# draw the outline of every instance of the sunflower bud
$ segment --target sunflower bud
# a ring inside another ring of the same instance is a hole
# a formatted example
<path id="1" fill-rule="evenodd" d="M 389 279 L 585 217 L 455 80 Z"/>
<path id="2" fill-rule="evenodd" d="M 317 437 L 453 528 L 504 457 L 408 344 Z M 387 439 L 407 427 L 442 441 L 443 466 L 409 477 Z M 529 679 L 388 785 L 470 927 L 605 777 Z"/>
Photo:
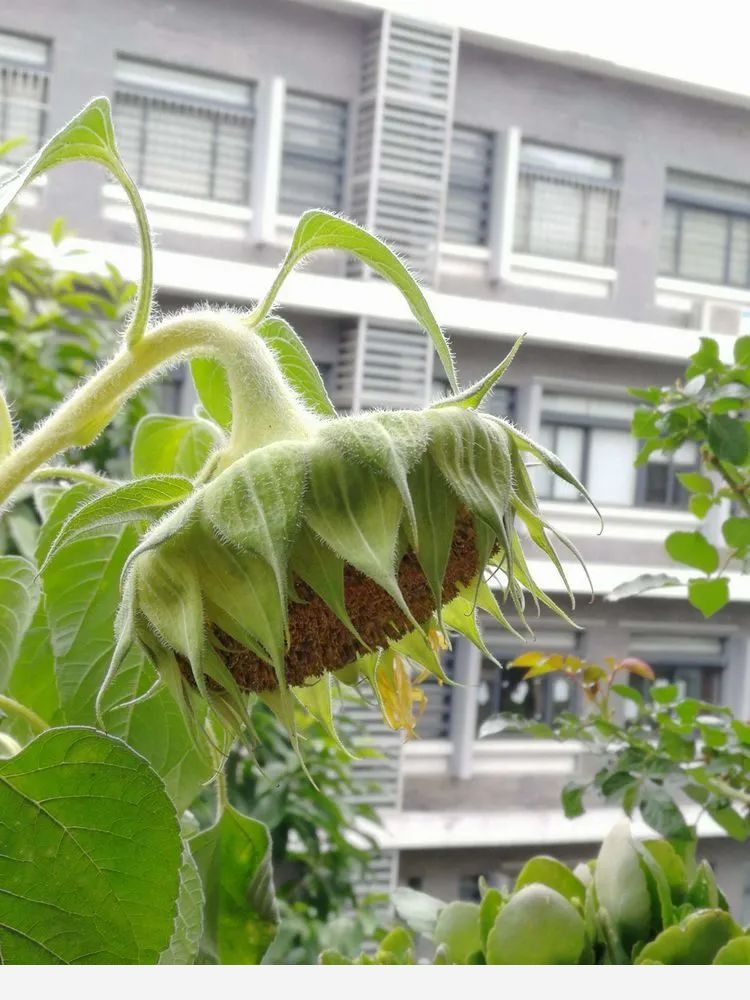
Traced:
<path id="1" fill-rule="evenodd" d="M 504 601 L 510 601 L 523 624 L 525 594 L 564 614 L 532 581 L 515 524 L 519 517 L 532 541 L 562 569 L 548 538 L 521 454 L 528 451 L 573 482 L 557 461 L 505 422 L 454 397 L 422 411 L 396 411 L 332 418 L 310 414 L 300 421 L 300 401 L 296 399 L 288 438 L 276 410 L 274 439 L 213 462 L 213 476 L 145 534 L 127 565 L 118 630 L 118 663 L 133 643 L 140 643 L 177 699 L 188 709 L 198 700 L 207 701 L 226 723 L 247 724 L 248 693 L 269 703 L 294 736 L 294 705 L 298 703 L 331 727 L 331 680 L 370 684 L 388 723 L 411 734 L 425 695 L 414 684 L 410 663 L 445 682 L 438 652 L 447 645 L 447 630 L 458 632 L 486 652 L 475 618 L 478 607 L 511 628 L 484 578 L 488 567 L 502 579 Z M 277 366 L 272 382 L 284 382 Z"/>

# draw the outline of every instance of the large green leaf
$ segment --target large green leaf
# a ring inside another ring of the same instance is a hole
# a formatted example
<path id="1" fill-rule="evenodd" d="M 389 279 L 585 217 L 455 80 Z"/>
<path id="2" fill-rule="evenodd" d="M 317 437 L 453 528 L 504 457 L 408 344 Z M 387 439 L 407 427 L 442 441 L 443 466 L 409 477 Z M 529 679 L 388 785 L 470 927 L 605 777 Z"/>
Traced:
<path id="1" fill-rule="evenodd" d="M 231 427 L 232 415 L 231 392 L 226 372 L 222 364 L 211 358 L 196 358 L 191 361 L 190 368 L 196 392 L 201 403 L 208 415 L 221 427 L 227 430 Z"/>
<path id="2" fill-rule="evenodd" d="M 259 964 L 276 934 L 278 915 L 274 892 L 269 833 L 265 825 L 244 815 L 227 804 L 216 824 L 188 841 L 201 877 L 206 902 L 202 951 L 208 959 L 223 964 Z"/>
<path id="3" fill-rule="evenodd" d="M 69 546 L 48 558 L 42 577 L 54 669 L 62 719 L 71 724 L 96 725 L 96 700 L 114 651 L 114 622 L 120 602 L 120 579 L 124 564 L 136 541 L 133 527 L 101 529 L 98 533 L 74 540 Z M 210 764 L 199 756 L 176 704 L 165 689 L 140 704 L 120 709 L 113 707 L 143 694 L 154 680 L 154 672 L 140 654 L 130 653 L 108 692 L 104 716 L 107 728 L 146 756 L 161 775 L 178 807 L 186 808 L 210 773 Z M 77 487 L 63 495 L 44 527 L 39 552 L 79 502 L 81 494 Z"/>
<path id="4" fill-rule="evenodd" d="M 690 604 L 700 611 L 706 617 L 710 617 L 717 612 L 728 603 L 730 598 L 729 589 L 729 583 L 727 577 L 718 577 L 709 579 L 691 579 L 688 584 L 688 597 Z"/>
<path id="5" fill-rule="evenodd" d="M 253 318 L 264 319 L 273 306 L 279 291 L 288 274 L 310 254 L 319 250 L 330 249 L 343 251 L 356 257 L 398 288 L 403 294 L 414 317 L 431 338 L 454 392 L 459 390 L 449 346 L 417 282 L 397 256 L 379 239 L 348 220 L 321 210 L 311 210 L 302 215 L 295 230 L 289 250 L 276 278 L 267 294 L 253 313 Z"/>
<path id="6" fill-rule="evenodd" d="M 0 561 L 0 693 L 4 690 L 8 681 L 22 641 L 34 614 L 39 597 L 39 589 L 34 566 L 24 558 L 13 556 L 1 556 Z"/>
<path id="7" fill-rule="evenodd" d="M 194 478 L 203 466 L 212 450 L 218 442 L 220 433 L 209 421 L 194 418 L 151 414 L 142 418 L 136 427 L 131 447 L 132 474 L 136 477 L 171 474 Z"/>
<path id="8" fill-rule="evenodd" d="M 0 865 L 0 953 L 7 964 L 154 964 L 168 943 L 173 928 L 179 884 L 181 845 L 177 816 L 160 780 L 148 763 L 120 741 L 90 729 L 74 727 L 46 731 L 12 759 L 0 762 L 0 827 L 3 831 Z"/>

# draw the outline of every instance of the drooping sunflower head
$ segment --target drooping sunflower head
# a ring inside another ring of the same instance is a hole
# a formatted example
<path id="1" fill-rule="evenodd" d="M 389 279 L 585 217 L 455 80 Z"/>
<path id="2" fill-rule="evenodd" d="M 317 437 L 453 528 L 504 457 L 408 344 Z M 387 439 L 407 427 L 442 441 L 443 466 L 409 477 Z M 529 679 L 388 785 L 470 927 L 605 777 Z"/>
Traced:
<path id="1" fill-rule="evenodd" d="M 207 702 L 228 726 L 244 726 L 252 697 L 266 701 L 294 736 L 294 710 L 297 702 L 325 724 L 332 727 L 331 683 L 369 684 L 389 725 L 411 732 L 423 696 L 411 682 L 414 668 L 446 681 L 438 655 L 456 631 L 486 652 L 475 616 L 481 608 L 508 629 L 512 628 L 486 579 L 495 573 L 502 597 L 523 624 L 526 597 L 564 614 L 533 582 L 516 526 L 520 520 L 529 539 L 562 571 L 540 512 L 522 455 L 529 452 L 568 481 L 576 483 L 557 460 L 504 421 L 475 407 L 491 386 L 502 366 L 478 389 L 450 397 L 426 409 L 323 418 L 311 414 L 293 434 L 252 449 L 226 464 L 144 536 L 127 565 L 119 626 L 117 662 L 134 642 L 140 644 L 187 712 L 196 699 Z"/>

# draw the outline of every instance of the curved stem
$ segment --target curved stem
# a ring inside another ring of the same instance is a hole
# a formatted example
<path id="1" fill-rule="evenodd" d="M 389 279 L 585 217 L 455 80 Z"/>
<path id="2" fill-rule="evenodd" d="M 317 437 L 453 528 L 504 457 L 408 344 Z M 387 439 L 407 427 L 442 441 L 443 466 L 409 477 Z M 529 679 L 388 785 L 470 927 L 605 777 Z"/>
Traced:
<path id="1" fill-rule="evenodd" d="M 136 217 L 141 248 L 141 279 L 139 283 L 135 309 L 125 333 L 125 343 L 132 348 L 141 339 L 146 330 L 151 310 L 153 294 L 153 245 L 149 222 L 145 206 L 135 183 L 119 161 L 113 161 L 110 167 L 128 196 Z"/>
<path id="2" fill-rule="evenodd" d="M 35 733 L 39 734 L 45 731 L 49 728 L 49 724 L 36 713 L 19 702 L 5 695 L 0 694 L 0 709 L 7 715 L 13 715 L 26 721 Z"/>
<path id="3" fill-rule="evenodd" d="M 71 447 L 85 445 L 93 441 L 145 379 L 175 359 L 200 355 L 214 358 L 225 366 L 232 396 L 233 414 L 231 435 L 222 468 L 248 451 L 283 437 L 307 437 L 316 419 L 300 403 L 284 381 L 272 354 L 262 340 L 233 313 L 203 311 L 183 314 L 156 327 L 130 348 L 125 346 L 108 363 L 85 382 L 41 425 L 20 442 L 17 448 L 0 463 L 0 505 L 4 505 L 14 489 L 55 455 Z"/>
<path id="4" fill-rule="evenodd" d="M 33 471 L 27 478 L 35 481 L 58 480 L 63 479 L 72 482 L 87 483 L 92 485 L 105 486 L 111 485 L 116 481 L 102 475 L 75 467 L 59 466 L 60 467 L 42 466 Z"/>

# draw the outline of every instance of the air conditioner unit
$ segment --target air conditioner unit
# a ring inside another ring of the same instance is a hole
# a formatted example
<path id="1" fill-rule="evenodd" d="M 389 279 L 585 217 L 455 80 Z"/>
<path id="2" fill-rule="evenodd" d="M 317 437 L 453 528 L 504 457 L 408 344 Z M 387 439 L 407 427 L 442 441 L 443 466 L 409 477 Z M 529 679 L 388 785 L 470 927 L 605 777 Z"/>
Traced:
<path id="1" fill-rule="evenodd" d="M 698 307 L 699 328 L 704 332 L 714 334 L 723 334 L 735 336 L 743 332 L 742 328 L 750 323 L 750 309 L 741 305 L 722 301 L 704 300 Z"/>

